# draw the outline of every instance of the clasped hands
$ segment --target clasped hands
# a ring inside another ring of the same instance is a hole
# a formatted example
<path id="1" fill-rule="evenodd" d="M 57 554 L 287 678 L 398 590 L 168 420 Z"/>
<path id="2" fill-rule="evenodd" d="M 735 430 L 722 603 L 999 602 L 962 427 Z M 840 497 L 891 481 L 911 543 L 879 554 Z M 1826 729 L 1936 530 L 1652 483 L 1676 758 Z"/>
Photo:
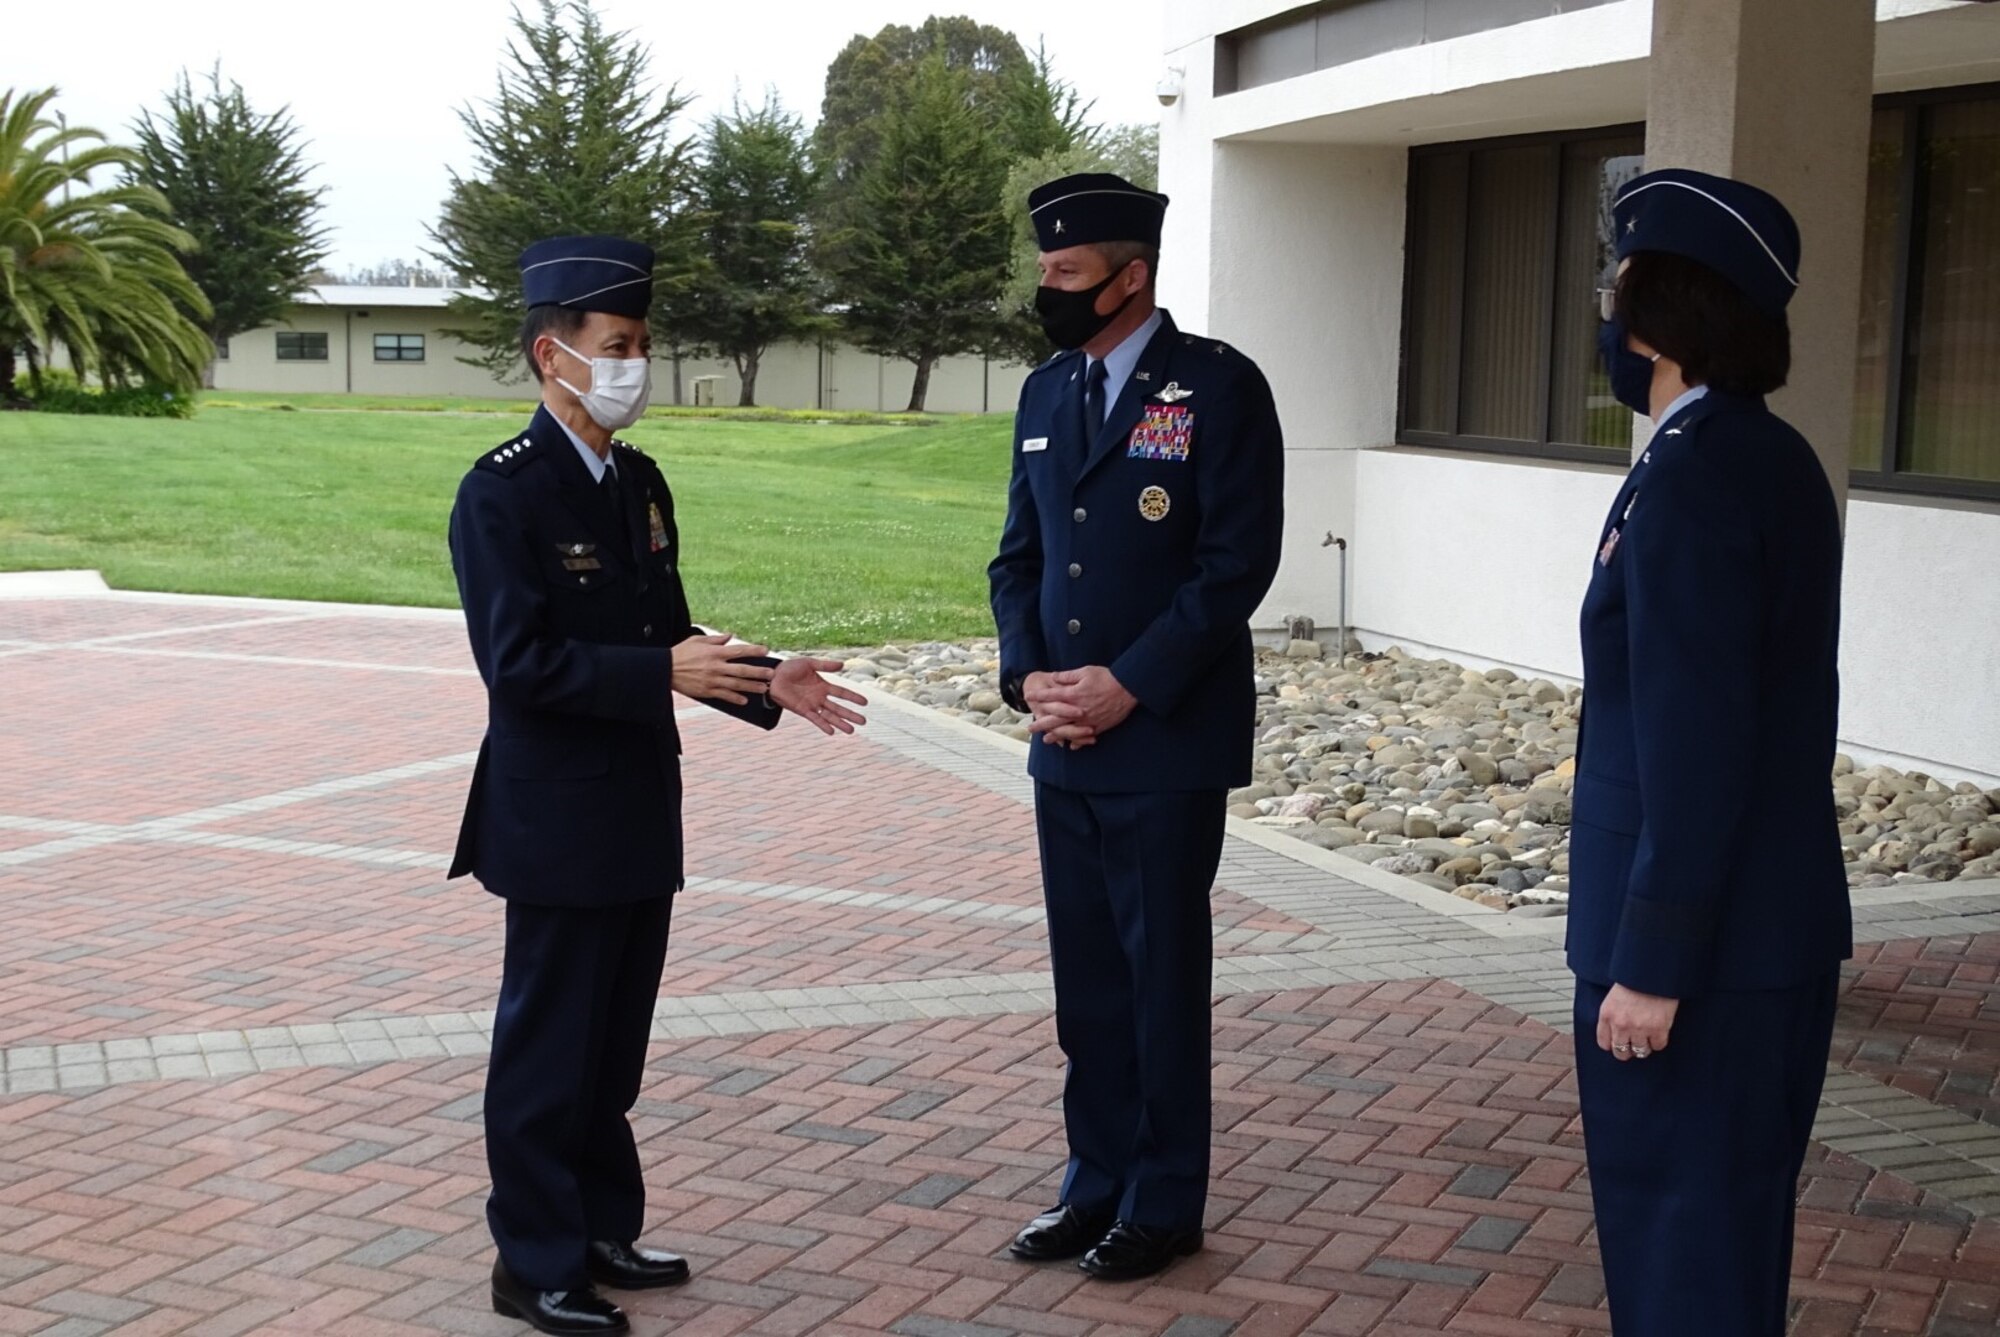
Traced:
<path id="1" fill-rule="evenodd" d="M 1139 703 L 1105 667 L 1091 666 L 1080 669 L 1030 673 L 1022 683 L 1022 693 L 1033 715 L 1032 731 L 1042 736 L 1044 743 L 1073 749 L 1094 745 L 1104 733 L 1124 722 Z"/>
<path id="2" fill-rule="evenodd" d="M 836 732 L 852 734 L 866 719 L 841 703 L 866 704 L 866 698 L 853 690 L 827 681 L 822 675 L 839 672 L 844 666 L 841 661 L 806 657 L 787 658 L 774 668 L 748 661 L 768 657 L 767 647 L 734 641 L 727 632 L 693 636 L 673 647 L 672 689 L 692 698 L 745 706 L 751 696 L 764 695 L 776 705 L 806 720 L 828 736 Z"/>

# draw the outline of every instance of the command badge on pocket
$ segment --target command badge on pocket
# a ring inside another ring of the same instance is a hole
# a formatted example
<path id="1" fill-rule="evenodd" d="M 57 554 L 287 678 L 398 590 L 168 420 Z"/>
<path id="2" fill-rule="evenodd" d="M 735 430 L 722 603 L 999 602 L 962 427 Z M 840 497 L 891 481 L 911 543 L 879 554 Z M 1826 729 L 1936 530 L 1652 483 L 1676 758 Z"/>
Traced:
<path id="1" fill-rule="evenodd" d="M 1169 513 L 1172 504 L 1169 495 L 1162 487 L 1153 486 L 1145 488 L 1139 498 L 1139 511 L 1146 520 L 1156 522 L 1165 518 Z"/>

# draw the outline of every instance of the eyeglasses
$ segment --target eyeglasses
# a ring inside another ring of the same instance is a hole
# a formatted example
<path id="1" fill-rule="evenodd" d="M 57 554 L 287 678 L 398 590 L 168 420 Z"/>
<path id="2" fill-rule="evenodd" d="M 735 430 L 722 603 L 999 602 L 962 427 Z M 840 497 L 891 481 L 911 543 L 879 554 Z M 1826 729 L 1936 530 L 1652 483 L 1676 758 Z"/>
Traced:
<path id="1" fill-rule="evenodd" d="M 1601 321 L 1610 322 L 1614 317 L 1616 291 L 1615 287 L 1597 287 L 1595 291 Z"/>

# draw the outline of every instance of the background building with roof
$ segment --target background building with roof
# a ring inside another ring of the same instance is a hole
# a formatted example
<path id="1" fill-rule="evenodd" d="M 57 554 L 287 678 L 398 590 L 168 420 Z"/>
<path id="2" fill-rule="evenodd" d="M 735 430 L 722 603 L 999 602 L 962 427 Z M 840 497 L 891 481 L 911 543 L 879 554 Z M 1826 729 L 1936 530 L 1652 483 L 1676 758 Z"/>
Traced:
<path id="1" fill-rule="evenodd" d="M 292 393 L 348 393 L 374 396 L 531 398 L 535 391 L 524 370 L 508 381 L 460 360 L 474 351 L 446 332 L 454 323 L 446 308 L 455 290 L 433 287 L 377 287 L 325 285 L 308 289 L 278 324 L 237 335 L 219 350 L 213 379 L 217 390 Z M 792 343 L 775 346 L 766 354 L 758 378 L 759 406 L 793 409 L 899 411 L 907 406 L 914 372 L 911 365 L 839 343 Z M 976 357 L 945 358 L 933 370 L 926 403 L 930 412 L 959 413 L 1011 410 L 1029 368 Z M 677 376 L 683 404 L 735 405 L 741 382 L 727 359 L 655 359 L 653 403 L 672 404 Z"/>

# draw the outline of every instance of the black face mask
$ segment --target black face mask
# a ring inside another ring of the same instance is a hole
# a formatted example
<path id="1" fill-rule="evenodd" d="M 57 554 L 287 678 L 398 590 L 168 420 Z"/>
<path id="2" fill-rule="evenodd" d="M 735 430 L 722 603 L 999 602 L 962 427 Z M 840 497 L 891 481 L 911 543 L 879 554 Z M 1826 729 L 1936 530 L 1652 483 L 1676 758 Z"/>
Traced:
<path id="1" fill-rule="evenodd" d="M 1108 314 L 1099 314 L 1096 309 L 1096 300 L 1124 272 L 1122 268 L 1088 290 L 1072 291 L 1044 286 L 1037 289 L 1035 309 L 1047 337 L 1059 348 L 1071 350 L 1083 347 L 1116 320 L 1129 305 L 1135 294 L 1131 294 Z"/>
<path id="2" fill-rule="evenodd" d="M 1651 415 L 1651 388 L 1657 354 L 1652 359 L 1627 347 L 1627 328 L 1621 319 L 1601 322 L 1599 334 L 1599 350 L 1604 362 L 1613 396 L 1623 405 L 1642 415 Z"/>

